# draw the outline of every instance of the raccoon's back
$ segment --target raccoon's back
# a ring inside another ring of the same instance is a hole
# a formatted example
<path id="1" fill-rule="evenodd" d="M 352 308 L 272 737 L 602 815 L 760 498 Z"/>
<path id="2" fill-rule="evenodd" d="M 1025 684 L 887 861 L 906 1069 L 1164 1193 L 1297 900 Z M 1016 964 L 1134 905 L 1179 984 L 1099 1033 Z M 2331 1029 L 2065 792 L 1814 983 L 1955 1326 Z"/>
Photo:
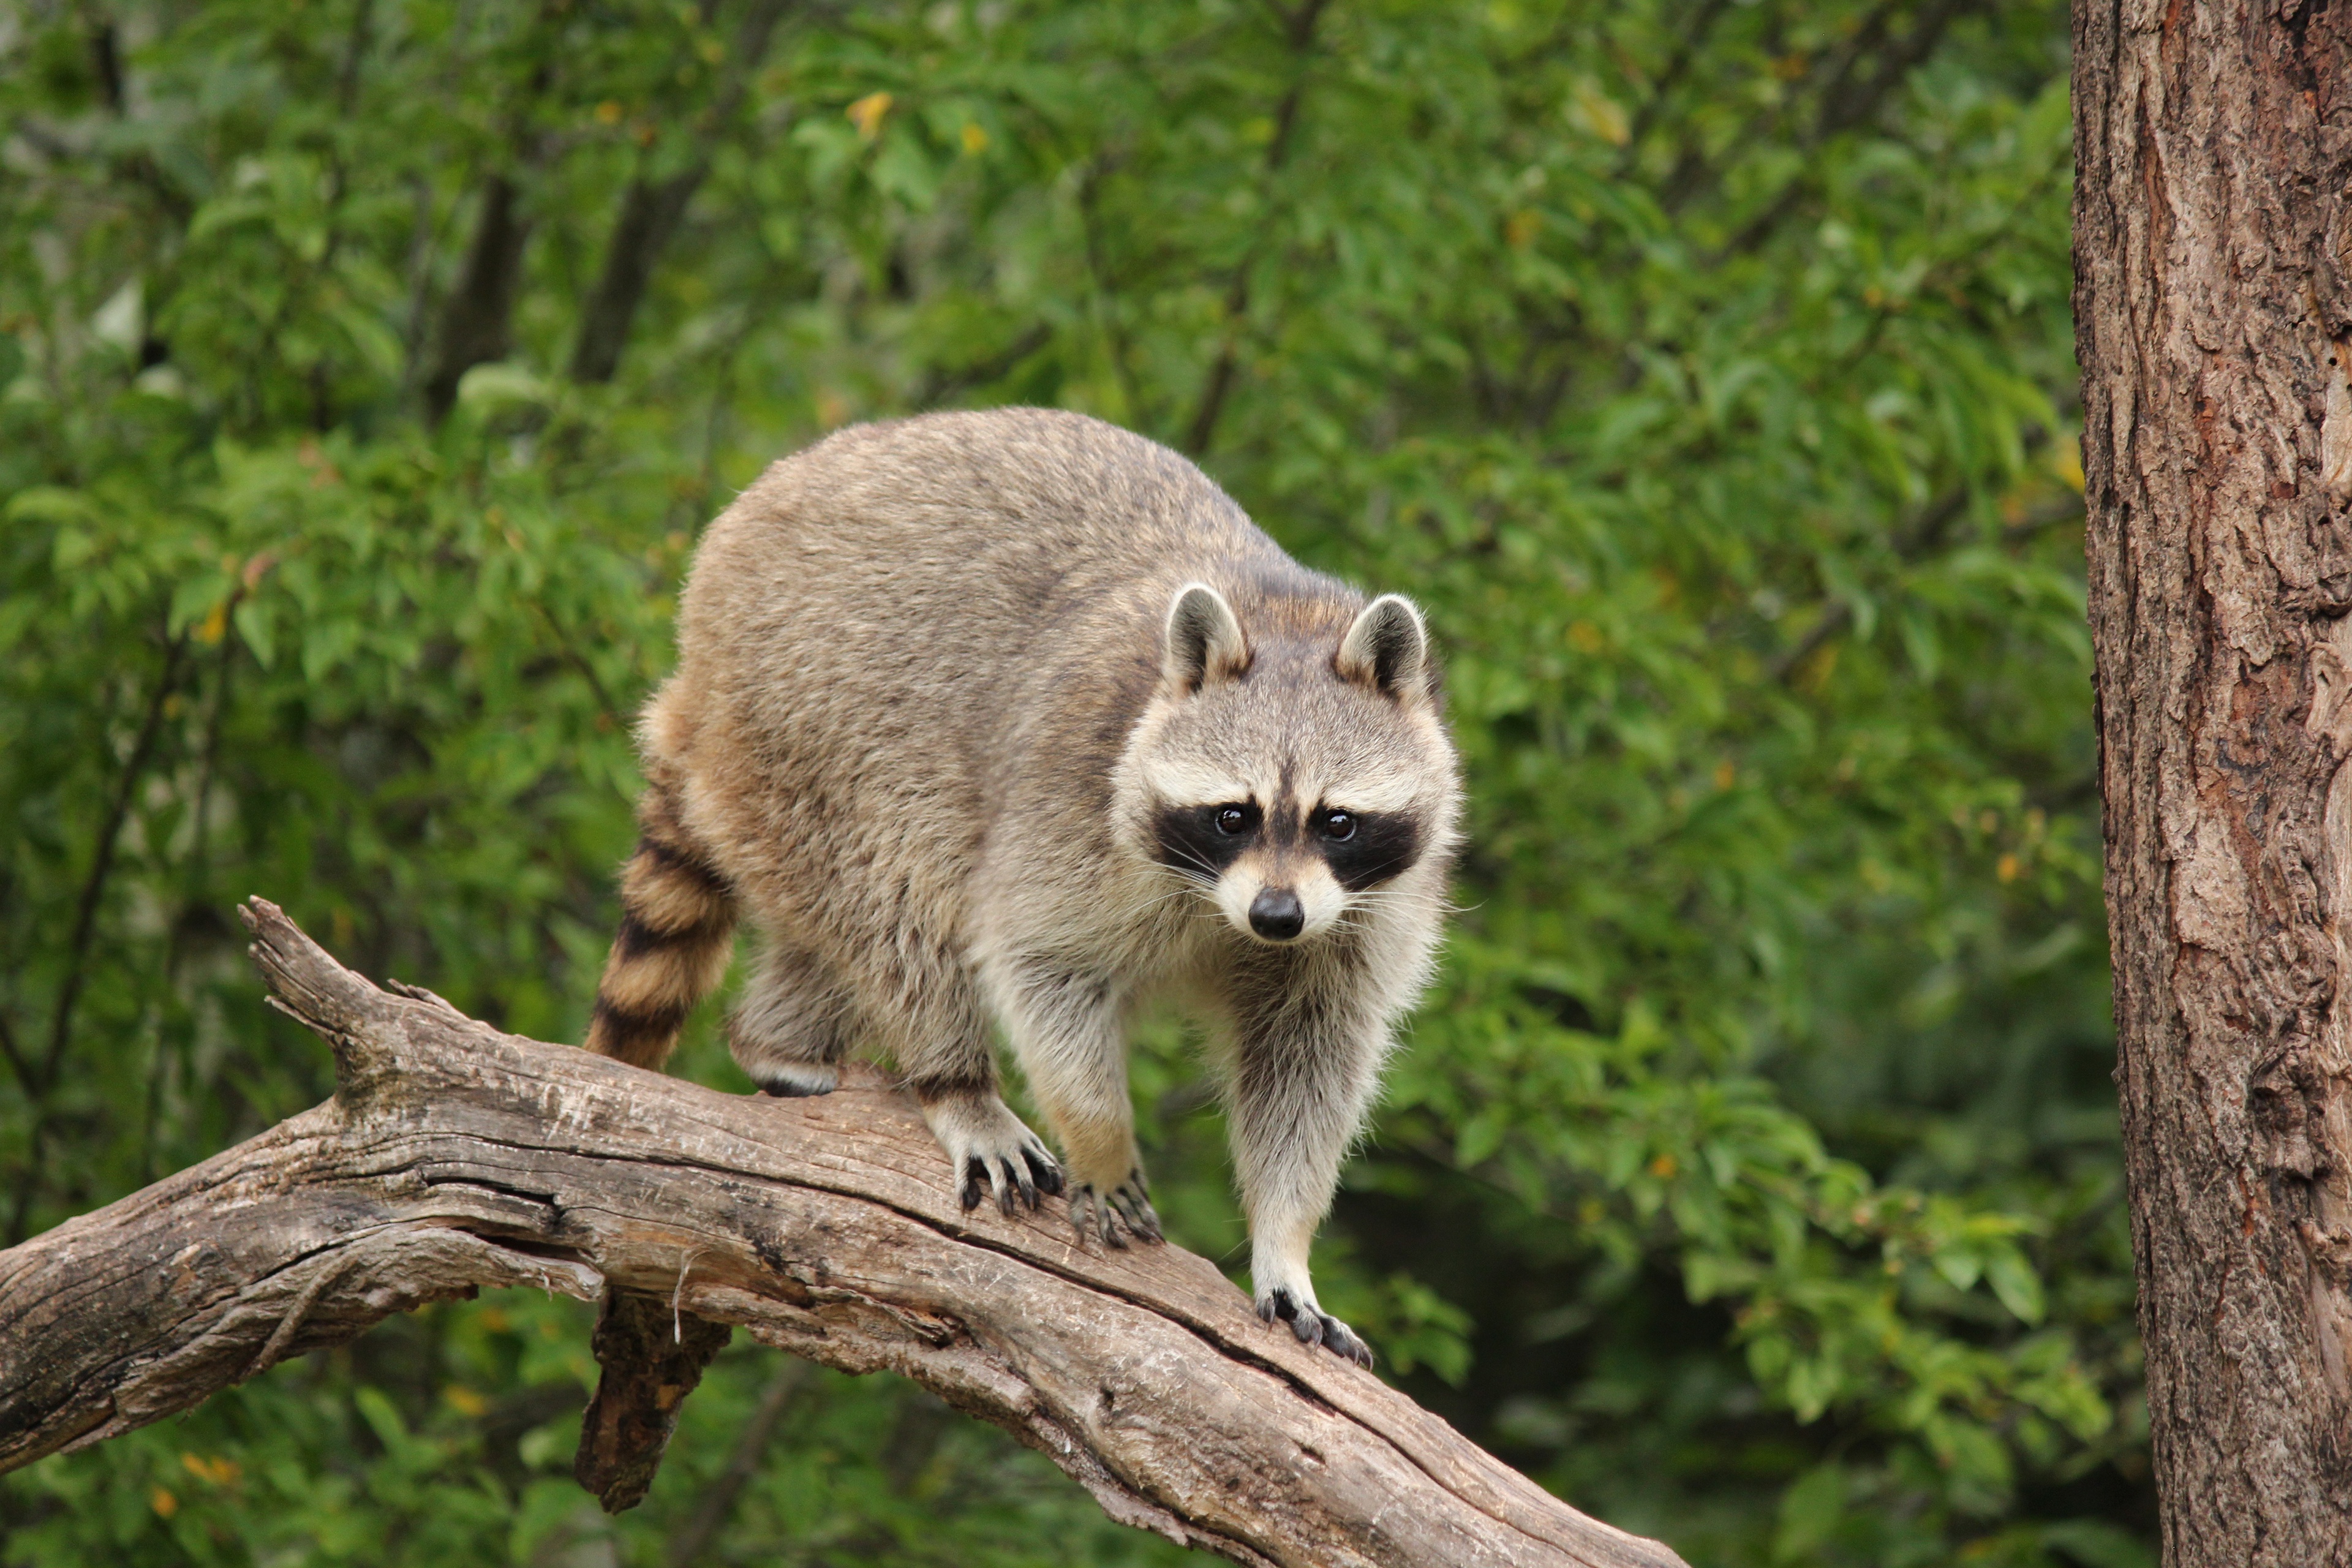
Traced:
<path id="1" fill-rule="evenodd" d="M 1192 579 L 1318 588 L 1326 583 L 1296 566 L 1197 468 L 1161 446 L 1081 415 L 1015 409 L 940 415 L 850 428 L 773 466 L 711 526 L 697 554 L 680 610 L 678 671 L 646 717 L 648 764 L 674 762 L 694 777 L 698 816 L 726 816 L 723 837 L 834 836 L 840 853 L 894 859 L 967 850 L 983 830 L 1004 769 L 1045 748 L 1070 775 L 1104 777 L 1157 679 L 1160 622 L 1175 588 Z"/>

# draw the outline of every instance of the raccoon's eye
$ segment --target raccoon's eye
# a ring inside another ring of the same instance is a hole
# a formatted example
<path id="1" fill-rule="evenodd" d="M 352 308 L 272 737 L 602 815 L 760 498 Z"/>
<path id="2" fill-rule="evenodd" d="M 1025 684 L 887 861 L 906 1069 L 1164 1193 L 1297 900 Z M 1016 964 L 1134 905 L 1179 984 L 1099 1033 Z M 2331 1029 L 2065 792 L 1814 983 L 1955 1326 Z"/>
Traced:
<path id="1" fill-rule="evenodd" d="M 1229 805 L 1214 809 L 1213 819 L 1219 832 L 1231 836 L 1247 832 L 1256 825 L 1258 815 L 1255 807 L 1244 805 Z"/>
<path id="2" fill-rule="evenodd" d="M 1354 815 L 1343 810 L 1330 810 L 1321 814 L 1317 825 L 1325 837 L 1337 842 L 1344 842 L 1353 837 L 1357 829 L 1357 820 Z"/>

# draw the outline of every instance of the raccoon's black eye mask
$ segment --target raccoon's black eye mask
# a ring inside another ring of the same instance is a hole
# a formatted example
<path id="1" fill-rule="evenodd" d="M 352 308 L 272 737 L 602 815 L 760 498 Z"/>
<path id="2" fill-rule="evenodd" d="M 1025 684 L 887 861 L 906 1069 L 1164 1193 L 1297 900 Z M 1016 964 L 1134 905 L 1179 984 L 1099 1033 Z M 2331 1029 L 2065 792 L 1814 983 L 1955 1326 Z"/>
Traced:
<path id="1" fill-rule="evenodd" d="M 1349 891 L 1361 891 L 1404 872 L 1414 862 L 1422 842 L 1418 820 L 1404 813 L 1360 813 L 1318 807 L 1302 825 L 1280 824 L 1275 829 L 1286 838 L 1301 837 L 1325 858 L 1336 880 Z M 1227 802 L 1210 805 L 1164 807 L 1154 820 L 1160 862 L 1181 872 L 1213 881 L 1266 831 L 1265 814 L 1254 802 Z"/>
<path id="2" fill-rule="evenodd" d="M 1352 830 L 1345 838 L 1324 833 L 1323 854 L 1337 881 L 1349 892 L 1361 891 L 1401 874 L 1412 866 L 1421 847 L 1421 828 L 1417 819 L 1406 813 L 1328 814 L 1352 816 Z"/>

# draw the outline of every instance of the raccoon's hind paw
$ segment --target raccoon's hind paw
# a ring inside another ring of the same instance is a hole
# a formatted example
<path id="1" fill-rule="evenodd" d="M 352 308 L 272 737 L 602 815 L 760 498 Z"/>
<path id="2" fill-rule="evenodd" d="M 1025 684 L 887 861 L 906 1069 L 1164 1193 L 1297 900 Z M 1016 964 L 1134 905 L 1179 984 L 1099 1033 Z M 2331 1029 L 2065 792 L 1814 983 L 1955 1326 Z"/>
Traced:
<path id="1" fill-rule="evenodd" d="M 1139 1168 L 1106 1194 L 1089 1183 L 1078 1183 L 1072 1191 L 1070 1212 L 1073 1226 L 1082 1246 L 1092 1233 L 1110 1247 L 1124 1248 L 1128 1235 L 1154 1245 L 1164 1240 L 1160 1224 L 1149 1198 L 1142 1174 Z"/>
<path id="2" fill-rule="evenodd" d="M 1278 1320 L 1288 1323 L 1297 1341 L 1307 1345 L 1319 1343 L 1335 1353 L 1369 1370 L 1375 1362 L 1370 1348 L 1345 1324 L 1310 1302 L 1302 1304 L 1289 1289 L 1277 1288 L 1256 1300 L 1255 1310 L 1261 1319 L 1270 1324 Z"/>
<path id="3" fill-rule="evenodd" d="M 838 1086 L 839 1069 L 831 1063 L 779 1063 L 762 1066 L 753 1076 L 762 1094 L 781 1098 L 799 1098 L 829 1094 Z"/>

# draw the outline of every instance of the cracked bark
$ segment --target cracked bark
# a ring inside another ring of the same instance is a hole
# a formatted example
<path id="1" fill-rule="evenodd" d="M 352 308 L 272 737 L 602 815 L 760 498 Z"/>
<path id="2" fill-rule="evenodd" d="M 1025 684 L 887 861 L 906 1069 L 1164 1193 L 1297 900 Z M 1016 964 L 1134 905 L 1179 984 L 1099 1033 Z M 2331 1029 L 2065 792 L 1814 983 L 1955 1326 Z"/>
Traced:
<path id="1" fill-rule="evenodd" d="M 245 911 L 275 1004 L 329 1039 L 337 1058 L 335 1098 L 230 1151 L 0 1255 L 0 1470 L 99 1441 L 181 1410 L 289 1356 L 346 1342 L 389 1314 L 487 1287 L 530 1286 L 609 1302 L 596 1340 L 606 1380 L 588 1417 L 580 1473 L 612 1503 L 650 1476 L 677 1404 L 730 1328 L 845 1372 L 897 1371 L 1047 1455 L 1118 1520 L 1246 1563 L 1568 1565 L 1675 1568 L 1673 1552 L 1572 1510 L 1367 1373 L 1256 1321 L 1246 1299 L 1204 1260 L 1171 1247 L 1108 1252 L 1078 1245 L 1061 1209 L 1014 1217 L 959 1208 L 933 1141 L 908 1100 L 863 1068 L 833 1095 L 802 1101 L 729 1096 L 567 1047 L 499 1034 L 423 991 L 382 992 L 335 963 L 272 907 L 257 900 Z"/>
<path id="2" fill-rule="evenodd" d="M 2076 319 L 2084 400 L 2084 464 L 2122 1111 L 2166 1561 L 2175 1568 L 2352 1564 L 2352 398 L 2344 348 L 2352 339 L 2344 279 L 2352 153 L 2346 10 L 2304 0 L 2193 6 L 2144 0 L 2078 0 L 2074 20 Z"/>

